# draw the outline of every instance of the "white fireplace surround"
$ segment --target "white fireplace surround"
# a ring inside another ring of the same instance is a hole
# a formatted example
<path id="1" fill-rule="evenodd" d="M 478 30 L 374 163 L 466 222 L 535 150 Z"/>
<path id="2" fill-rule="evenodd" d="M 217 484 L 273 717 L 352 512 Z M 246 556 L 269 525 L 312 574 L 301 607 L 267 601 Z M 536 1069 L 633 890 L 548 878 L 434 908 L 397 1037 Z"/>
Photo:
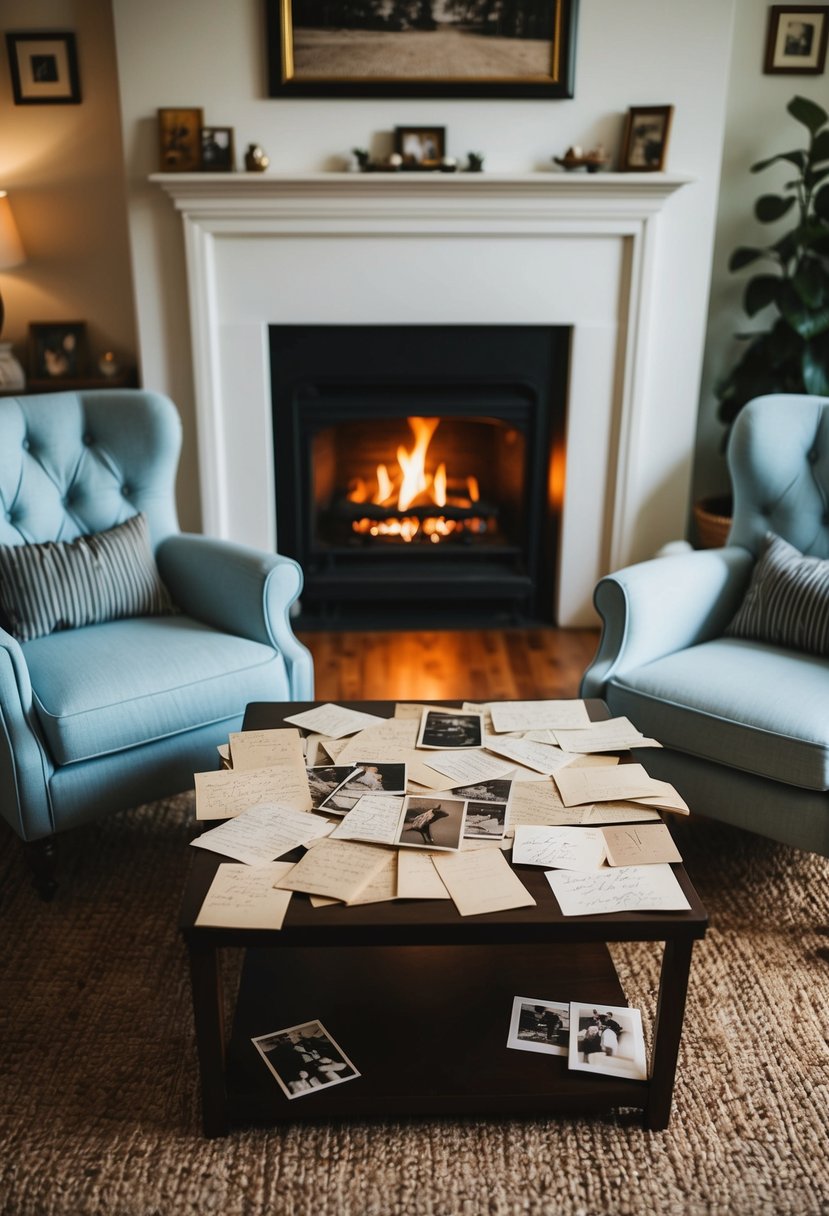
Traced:
<path id="1" fill-rule="evenodd" d="M 645 425 L 649 461 L 664 456 L 660 473 L 671 486 L 665 537 L 684 534 L 688 479 L 675 475 L 674 427 L 648 425 L 660 413 L 650 398 L 653 367 L 667 356 L 659 329 L 660 221 L 673 193 L 692 179 L 678 174 L 328 174 L 306 176 L 235 174 L 156 174 L 152 179 L 170 195 L 184 222 L 204 530 L 209 534 L 268 549 L 276 549 L 275 479 L 279 477 L 280 454 L 273 451 L 268 333 L 269 324 L 539 324 L 572 326 L 566 429 L 566 476 L 556 580 L 555 620 L 562 626 L 593 625 L 592 590 L 599 576 L 637 556 L 637 526 L 647 508 L 650 481 L 640 476 Z M 696 398 L 684 393 L 684 420 L 674 413 L 673 424 L 692 434 Z"/>

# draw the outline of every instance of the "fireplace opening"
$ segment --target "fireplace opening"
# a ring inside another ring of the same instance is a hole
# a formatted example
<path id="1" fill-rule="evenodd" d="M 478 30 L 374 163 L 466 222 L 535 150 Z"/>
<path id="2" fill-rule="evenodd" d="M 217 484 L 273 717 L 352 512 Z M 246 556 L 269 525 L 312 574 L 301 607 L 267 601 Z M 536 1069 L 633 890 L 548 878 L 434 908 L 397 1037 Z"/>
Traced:
<path id="1" fill-rule="evenodd" d="M 301 626 L 463 625 L 552 621 L 558 518 L 563 492 L 564 412 L 568 331 L 560 327 L 452 326 L 274 326 L 271 335 L 278 549 L 300 561 L 305 574 Z"/>

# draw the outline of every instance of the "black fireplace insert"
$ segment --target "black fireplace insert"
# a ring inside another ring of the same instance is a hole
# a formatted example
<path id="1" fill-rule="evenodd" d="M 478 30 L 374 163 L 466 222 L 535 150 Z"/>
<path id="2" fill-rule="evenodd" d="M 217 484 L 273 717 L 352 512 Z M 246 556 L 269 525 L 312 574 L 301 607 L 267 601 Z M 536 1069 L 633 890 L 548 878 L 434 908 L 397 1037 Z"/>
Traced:
<path id="1" fill-rule="evenodd" d="M 300 624 L 304 627 L 458 626 L 552 621 L 559 516 L 564 480 L 564 437 L 569 328 L 547 326 L 280 326 L 270 327 L 278 550 L 299 560 L 305 575 Z"/>

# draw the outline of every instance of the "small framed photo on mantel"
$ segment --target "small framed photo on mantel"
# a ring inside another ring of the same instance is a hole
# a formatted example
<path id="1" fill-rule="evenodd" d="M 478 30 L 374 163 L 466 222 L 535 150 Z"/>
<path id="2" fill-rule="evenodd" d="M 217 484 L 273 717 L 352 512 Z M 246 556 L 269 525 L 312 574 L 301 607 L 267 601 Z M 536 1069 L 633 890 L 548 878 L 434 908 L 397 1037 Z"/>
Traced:
<path id="1" fill-rule="evenodd" d="M 201 170 L 207 172 L 231 172 L 234 168 L 234 129 L 229 127 L 202 127 L 200 136 L 201 148 Z"/>
<path id="2" fill-rule="evenodd" d="M 651 172 L 662 171 L 665 167 L 669 134 L 673 115 L 673 105 L 630 107 L 627 116 L 619 168 L 623 172 Z"/>
<path id="3" fill-rule="evenodd" d="M 158 109 L 159 144 L 161 168 L 163 172 L 182 172 L 199 170 L 202 162 L 201 137 L 203 114 L 201 108 L 174 108 L 166 107 Z"/>
<path id="4" fill-rule="evenodd" d="M 764 74 L 805 74 L 817 75 L 823 73 L 825 67 L 829 26 L 829 5 L 773 5 L 770 9 L 764 68 Z"/>
<path id="5" fill-rule="evenodd" d="M 396 127 L 395 132 L 395 150 L 402 158 L 401 168 L 405 170 L 432 170 L 440 168 L 446 153 L 446 127 Z"/>

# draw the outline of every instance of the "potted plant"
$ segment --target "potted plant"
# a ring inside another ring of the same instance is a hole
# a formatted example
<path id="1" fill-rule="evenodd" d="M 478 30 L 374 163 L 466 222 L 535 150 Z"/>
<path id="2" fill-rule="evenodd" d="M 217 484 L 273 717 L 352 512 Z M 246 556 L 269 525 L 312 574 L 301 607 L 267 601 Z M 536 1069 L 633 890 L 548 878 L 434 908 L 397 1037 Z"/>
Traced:
<path id="1" fill-rule="evenodd" d="M 746 345 L 738 361 L 717 385 L 718 418 L 724 425 L 724 448 L 733 422 L 744 405 L 758 395 L 773 392 L 829 394 L 829 140 L 829 114 L 814 102 L 796 95 L 787 106 L 788 113 L 808 131 L 808 145 L 764 159 L 750 167 L 755 173 L 781 161 L 792 165 L 793 171 L 780 194 L 763 194 L 755 201 L 754 214 L 761 223 L 776 223 L 789 214 L 794 222 L 788 230 L 765 247 L 739 246 L 729 259 L 729 271 L 736 272 L 761 261 L 765 265 L 744 285 L 743 308 L 750 318 L 770 307 L 775 311 L 769 328 L 737 335 Z M 695 508 L 698 530 L 707 526 L 700 512 L 717 517 L 726 530 L 730 517 L 730 500 L 706 500 Z"/>

